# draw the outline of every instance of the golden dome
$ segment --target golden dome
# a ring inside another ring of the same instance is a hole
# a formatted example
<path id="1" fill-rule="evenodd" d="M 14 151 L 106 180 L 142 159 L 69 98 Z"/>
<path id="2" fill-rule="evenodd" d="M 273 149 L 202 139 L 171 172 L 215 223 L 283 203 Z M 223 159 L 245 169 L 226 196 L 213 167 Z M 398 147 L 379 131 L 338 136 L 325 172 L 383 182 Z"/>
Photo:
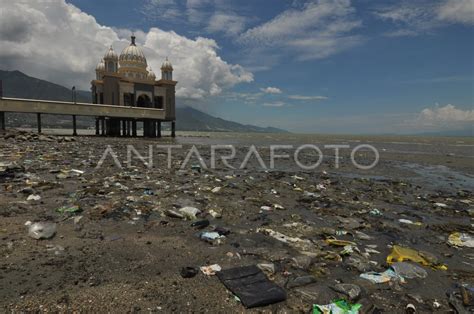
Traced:
<path id="1" fill-rule="evenodd" d="M 103 59 L 107 61 L 118 61 L 118 57 L 114 50 L 113 49 L 111 45 L 109 49 L 105 54 Z"/>
<path id="2" fill-rule="evenodd" d="M 156 79 L 156 75 L 155 74 L 151 68 L 150 66 L 148 69 L 148 71 L 147 78 L 151 80 L 155 80 Z"/>
<path id="3" fill-rule="evenodd" d="M 122 51 L 119 58 L 120 67 L 135 67 L 142 68 L 146 69 L 147 65 L 147 61 L 143 52 L 140 48 L 136 46 L 135 41 L 135 35 L 130 38 L 132 39 L 131 44 Z"/>
<path id="4" fill-rule="evenodd" d="M 96 71 L 102 72 L 105 71 L 105 64 L 103 59 L 97 64 L 96 69 Z"/>

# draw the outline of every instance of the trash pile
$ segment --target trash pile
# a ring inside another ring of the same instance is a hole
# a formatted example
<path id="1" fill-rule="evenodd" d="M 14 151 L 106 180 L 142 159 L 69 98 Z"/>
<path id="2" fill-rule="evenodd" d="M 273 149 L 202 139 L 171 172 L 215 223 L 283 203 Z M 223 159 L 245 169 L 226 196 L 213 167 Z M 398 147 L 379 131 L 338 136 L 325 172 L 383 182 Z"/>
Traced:
<path id="1" fill-rule="evenodd" d="M 199 311 L 215 309 L 238 312 L 255 307 L 277 312 L 353 313 L 454 311 L 465 314 L 474 309 L 473 192 L 465 190 L 438 190 L 412 183 L 408 176 L 368 177 L 321 169 L 317 171 L 273 171 L 233 170 L 220 166 L 213 171 L 191 163 L 184 170 L 179 167 L 186 154 L 186 146 L 177 150 L 168 170 L 165 154 L 151 169 L 138 160 L 119 169 L 110 157 L 100 168 L 96 168 L 106 146 L 111 144 L 125 161 L 126 148 L 134 139 L 79 138 L 43 137 L 20 133 L 13 136 L 7 134 L 0 141 L 1 152 L 0 167 L 2 235 L 5 244 L 1 266 L 10 285 L 3 289 L 4 308 L 33 309 L 42 302 L 45 290 L 52 296 L 50 306 L 66 303 L 69 309 L 96 309 L 105 304 L 135 304 L 143 310 L 160 308 L 169 311 Z M 99 302 L 91 291 L 112 296 Z M 397 173 L 389 164 L 383 164 L 384 171 Z M 125 297 L 114 289 L 119 286 L 128 291 Z M 209 158 L 209 150 L 202 149 L 202 159 Z M 141 153 L 149 143 L 144 140 Z M 85 307 L 90 298 L 92 308 Z M 302 154 L 303 161 L 311 156 Z M 22 280 L 27 272 L 30 279 Z M 52 273 L 65 275 L 45 276 Z"/>

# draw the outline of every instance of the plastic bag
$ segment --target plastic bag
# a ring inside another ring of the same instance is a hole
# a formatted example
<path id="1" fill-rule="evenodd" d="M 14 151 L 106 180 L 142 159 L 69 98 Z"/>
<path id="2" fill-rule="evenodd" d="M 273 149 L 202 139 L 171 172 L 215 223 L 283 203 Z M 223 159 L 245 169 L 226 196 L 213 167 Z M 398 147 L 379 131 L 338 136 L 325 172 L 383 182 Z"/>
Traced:
<path id="1" fill-rule="evenodd" d="M 385 283 L 394 280 L 398 280 L 403 283 L 405 282 L 404 278 L 400 276 L 391 268 L 390 268 L 383 272 L 384 273 L 370 272 L 364 273 L 360 275 L 361 278 L 366 279 L 376 284 Z"/>
<path id="2" fill-rule="evenodd" d="M 238 267 L 221 271 L 217 273 L 217 276 L 226 287 L 228 289 L 239 298 L 243 305 L 247 308 L 262 306 L 284 301 L 287 297 L 284 289 L 268 279 L 262 271 L 255 265 Z"/>
<path id="3" fill-rule="evenodd" d="M 474 248 L 474 238 L 472 235 L 465 233 L 455 232 L 451 234 L 450 234 L 448 238 L 448 243 L 453 246 L 466 247 Z"/>
<path id="4" fill-rule="evenodd" d="M 35 223 L 29 224 L 29 228 L 28 233 L 29 236 L 35 239 L 48 239 L 54 236 L 57 228 L 55 223 L 49 222 L 37 222 Z"/>
<path id="5" fill-rule="evenodd" d="M 185 218 L 192 220 L 196 219 L 196 215 L 200 213 L 201 211 L 198 209 L 194 207 L 184 207 L 178 210 Z"/>
<path id="6" fill-rule="evenodd" d="M 321 305 L 313 304 L 313 314 L 355 314 L 359 313 L 359 309 L 363 306 L 360 304 L 351 304 L 346 301 L 342 299 L 338 300 L 334 300 L 333 303 L 326 305 Z"/>
<path id="7" fill-rule="evenodd" d="M 415 264 L 403 262 L 396 262 L 398 263 L 394 263 L 391 267 L 395 272 L 398 275 L 404 278 L 412 279 L 415 278 L 426 278 L 428 275 L 425 269 Z"/>
<path id="8" fill-rule="evenodd" d="M 411 261 L 420 264 L 424 266 L 430 266 L 436 269 L 447 270 L 447 266 L 433 261 L 428 259 L 429 254 L 428 254 L 408 248 L 396 245 L 392 247 L 392 251 L 387 257 L 387 263 L 391 265 L 392 263 L 396 262 Z"/>

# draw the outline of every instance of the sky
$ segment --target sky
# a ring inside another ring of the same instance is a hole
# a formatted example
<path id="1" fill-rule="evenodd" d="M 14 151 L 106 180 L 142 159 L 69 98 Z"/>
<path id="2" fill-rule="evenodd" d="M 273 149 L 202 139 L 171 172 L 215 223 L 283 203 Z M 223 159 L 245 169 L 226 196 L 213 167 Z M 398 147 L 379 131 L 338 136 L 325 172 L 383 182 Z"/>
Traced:
<path id="1" fill-rule="evenodd" d="M 129 44 L 131 32 L 136 35 L 138 45 L 143 48 L 148 63 L 159 77 L 159 69 L 166 56 L 172 62 L 177 86 L 177 103 L 194 107 L 216 116 L 247 124 L 276 127 L 303 133 L 399 134 L 452 131 L 466 129 L 474 130 L 474 0 L 414 0 L 408 1 L 344 0 L 104 0 L 0 0 L 0 70 L 15 70 L 68 87 L 74 85 L 85 90 L 89 90 L 95 67 L 111 44 L 118 53 Z"/>

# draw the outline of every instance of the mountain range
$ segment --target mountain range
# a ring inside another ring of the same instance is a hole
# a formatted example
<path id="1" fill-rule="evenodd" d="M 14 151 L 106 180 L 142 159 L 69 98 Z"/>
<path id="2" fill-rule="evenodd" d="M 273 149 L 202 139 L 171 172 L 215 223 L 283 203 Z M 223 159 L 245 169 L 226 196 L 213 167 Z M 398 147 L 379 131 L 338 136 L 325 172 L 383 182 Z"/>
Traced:
<path id="1" fill-rule="evenodd" d="M 3 97 L 34 99 L 51 100 L 64 101 L 71 101 L 72 97 L 72 90 L 63 86 L 29 76 L 19 71 L 8 71 L 0 70 L 0 79 L 3 83 Z M 281 129 L 270 127 L 262 127 L 251 125 L 246 125 L 231 121 L 226 120 L 213 116 L 189 106 L 183 107 L 176 107 L 176 122 L 177 130 L 186 131 L 212 131 L 235 132 L 287 133 L 287 131 Z M 12 114 L 7 114 L 8 124 L 14 126 L 34 126 L 36 121 L 34 116 L 30 114 Z M 61 116 L 49 116 L 47 114 L 43 120 L 44 127 L 70 127 L 70 118 Z M 76 90 L 76 102 L 83 102 L 87 103 L 91 102 L 91 92 L 86 91 Z M 93 127 L 93 118 L 89 117 L 78 117 L 78 127 Z"/>

